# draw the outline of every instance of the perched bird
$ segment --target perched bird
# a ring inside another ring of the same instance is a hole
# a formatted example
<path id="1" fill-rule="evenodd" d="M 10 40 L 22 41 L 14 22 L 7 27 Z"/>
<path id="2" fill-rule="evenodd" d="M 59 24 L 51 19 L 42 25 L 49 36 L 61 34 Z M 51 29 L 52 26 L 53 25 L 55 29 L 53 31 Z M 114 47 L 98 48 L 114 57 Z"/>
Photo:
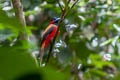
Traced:
<path id="1" fill-rule="evenodd" d="M 49 25 L 42 34 L 41 48 L 40 55 L 40 62 L 42 62 L 42 60 L 45 48 L 50 44 L 51 44 L 56 32 L 58 27 L 58 23 L 60 19 L 61 18 L 57 18 L 56 17 L 52 18 L 52 19 Z M 60 30 L 57 34 L 57 37 L 60 33 Z"/>

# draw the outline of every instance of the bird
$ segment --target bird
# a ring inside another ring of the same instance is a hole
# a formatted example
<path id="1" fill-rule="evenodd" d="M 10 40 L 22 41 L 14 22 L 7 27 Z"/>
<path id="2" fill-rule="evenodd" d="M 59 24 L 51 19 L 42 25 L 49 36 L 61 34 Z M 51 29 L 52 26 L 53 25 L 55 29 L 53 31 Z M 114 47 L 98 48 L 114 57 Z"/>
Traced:
<path id="1" fill-rule="evenodd" d="M 40 44 L 41 48 L 40 55 L 40 62 L 41 64 L 42 60 L 44 53 L 46 47 L 47 49 L 47 46 L 51 44 L 56 32 L 58 27 L 58 23 L 60 19 L 60 18 L 53 17 L 50 22 L 48 26 L 44 31 L 42 34 L 41 46 Z M 57 38 L 58 37 L 60 33 L 60 29 L 57 34 Z"/>

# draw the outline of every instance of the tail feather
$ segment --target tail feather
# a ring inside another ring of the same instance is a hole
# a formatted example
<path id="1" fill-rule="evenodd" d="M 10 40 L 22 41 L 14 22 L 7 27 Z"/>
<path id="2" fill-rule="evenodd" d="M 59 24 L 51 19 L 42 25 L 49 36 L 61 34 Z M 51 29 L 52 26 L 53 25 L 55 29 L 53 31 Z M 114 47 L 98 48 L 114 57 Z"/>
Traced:
<path id="1" fill-rule="evenodd" d="M 45 47 L 44 42 L 41 46 L 40 57 L 40 62 L 42 62 L 42 60 L 44 52 L 44 45 Z"/>

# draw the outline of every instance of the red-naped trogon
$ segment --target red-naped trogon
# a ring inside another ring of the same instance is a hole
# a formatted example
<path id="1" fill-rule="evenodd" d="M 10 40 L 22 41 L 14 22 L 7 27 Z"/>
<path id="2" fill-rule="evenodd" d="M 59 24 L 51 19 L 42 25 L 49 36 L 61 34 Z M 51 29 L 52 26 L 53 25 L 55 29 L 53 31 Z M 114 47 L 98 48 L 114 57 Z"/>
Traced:
<path id="1" fill-rule="evenodd" d="M 52 18 L 52 19 L 49 25 L 42 34 L 41 48 L 40 55 L 40 62 L 42 62 L 42 58 L 44 53 L 45 48 L 50 44 L 51 44 L 52 41 L 54 37 L 57 30 L 59 20 L 61 19 L 59 18 L 54 18 L 56 17 Z M 60 30 L 57 34 L 57 37 L 60 33 Z"/>

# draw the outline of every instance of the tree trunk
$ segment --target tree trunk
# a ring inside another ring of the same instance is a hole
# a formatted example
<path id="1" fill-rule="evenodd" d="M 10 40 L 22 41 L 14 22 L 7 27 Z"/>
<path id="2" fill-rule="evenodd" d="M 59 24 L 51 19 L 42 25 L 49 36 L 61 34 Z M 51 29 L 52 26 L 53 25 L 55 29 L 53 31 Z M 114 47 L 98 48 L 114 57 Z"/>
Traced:
<path id="1" fill-rule="evenodd" d="M 26 28 L 26 23 L 23 10 L 21 2 L 21 0 L 12 0 L 13 7 L 15 12 L 15 16 L 18 18 L 22 25 L 23 25 L 24 29 Z M 24 33 L 20 35 L 20 39 L 25 39 L 26 40 L 27 39 L 27 35 L 25 31 Z"/>

